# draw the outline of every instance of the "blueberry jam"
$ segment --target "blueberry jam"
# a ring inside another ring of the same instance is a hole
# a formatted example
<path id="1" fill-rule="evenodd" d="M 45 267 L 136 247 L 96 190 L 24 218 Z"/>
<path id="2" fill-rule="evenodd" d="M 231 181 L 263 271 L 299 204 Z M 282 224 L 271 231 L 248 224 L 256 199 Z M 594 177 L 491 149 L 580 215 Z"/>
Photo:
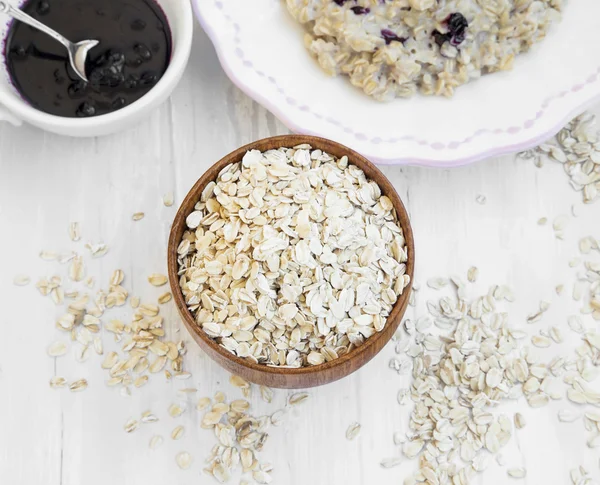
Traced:
<path id="1" fill-rule="evenodd" d="M 25 12 L 54 29 L 73 42 L 89 39 L 99 40 L 100 44 L 89 51 L 86 72 L 89 83 L 82 81 L 70 67 L 66 49 L 51 37 L 17 21 L 13 22 L 7 36 L 5 51 L 6 63 L 12 82 L 24 99 L 37 109 L 55 115 L 66 117 L 87 117 L 105 114 L 122 108 L 134 102 L 148 92 L 158 81 L 167 69 L 171 53 L 171 35 L 167 20 L 160 7 L 152 0 L 29 0 L 22 8 Z"/>
<path id="2" fill-rule="evenodd" d="M 362 15 L 367 14 L 371 11 L 369 10 L 371 9 L 363 7 L 359 6 L 354 6 L 356 7 L 351 7 L 351 10 L 357 15 Z"/>

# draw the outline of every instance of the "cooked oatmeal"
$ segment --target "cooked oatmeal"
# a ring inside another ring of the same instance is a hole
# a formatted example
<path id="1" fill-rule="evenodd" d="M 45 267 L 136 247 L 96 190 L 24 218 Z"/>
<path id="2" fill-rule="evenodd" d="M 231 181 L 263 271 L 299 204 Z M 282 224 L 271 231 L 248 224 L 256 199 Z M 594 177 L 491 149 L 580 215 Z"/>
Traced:
<path id="1" fill-rule="evenodd" d="M 455 88 L 485 74 L 511 69 L 516 56 L 544 38 L 551 23 L 560 18 L 562 0 L 286 0 L 289 11 L 306 28 L 305 45 L 328 75 L 347 75 L 352 84 L 378 100 L 390 100 L 396 97 L 410 97 L 418 91 L 422 94 L 452 96 Z"/>

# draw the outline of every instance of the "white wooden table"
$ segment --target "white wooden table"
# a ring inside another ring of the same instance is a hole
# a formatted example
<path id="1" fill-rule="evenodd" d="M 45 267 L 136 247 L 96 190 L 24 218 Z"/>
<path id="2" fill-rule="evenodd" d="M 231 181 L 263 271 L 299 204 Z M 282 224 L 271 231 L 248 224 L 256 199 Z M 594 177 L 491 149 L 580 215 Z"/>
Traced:
<path id="1" fill-rule="evenodd" d="M 129 290 L 142 297 L 155 299 L 159 292 L 145 281 L 150 272 L 166 272 L 166 240 L 177 204 L 205 169 L 224 154 L 255 139 L 287 132 L 286 127 L 229 83 L 206 36 L 198 29 L 189 69 L 173 97 L 147 121 L 125 133 L 98 139 L 66 139 L 28 127 L 0 126 L 0 474 L 1 485 L 205 484 L 215 482 L 200 471 L 214 440 L 212 433 L 200 428 L 195 400 L 221 390 L 234 399 L 241 393 L 229 384 L 227 374 L 190 342 L 184 366 L 194 375 L 190 381 L 167 381 L 159 375 L 149 385 L 125 397 L 104 385 L 105 375 L 95 354 L 86 363 L 77 363 L 71 354 L 56 360 L 46 356 L 46 345 L 63 336 L 53 325 L 60 310 L 33 287 L 39 277 L 54 274 L 56 265 L 38 259 L 40 249 L 85 251 L 83 242 L 106 242 L 110 252 L 88 265 L 105 287 L 112 269 L 123 268 Z M 584 206 L 559 165 L 548 163 L 540 170 L 530 162 L 507 156 L 451 171 L 389 166 L 382 169 L 391 180 L 411 212 L 417 247 L 417 281 L 422 282 L 417 309 L 409 308 L 408 317 L 423 313 L 425 300 L 435 296 L 424 284 L 428 277 L 464 274 L 471 265 L 479 266 L 481 277 L 476 287 L 483 293 L 493 283 L 507 283 L 514 288 L 518 301 L 509 309 L 515 325 L 524 324 L 525 316 L 536 310 L 541 298 L 552 302 L 551 310 L 535 330 L 554 323 L 566 330 L 566 316 L 578 311 L 567 290 L 562 297 L 555 296 L 554 285 L 564 283 L 569 289 L 576 273 L 566 262 L 577 253 L 577 240 L 591 233 L 600 238 L 600 204 Z M 344 380 L 309 392 L 311 400 L 272 431 L 261 457 L 275 466 L 274 483 L 285 485 L 306 484 L 399 484 L 415 465 L 412 461 L 390 470 L 379 467 L 380 460 L 400 453 L 392 440 L 392 431 L 406 429 L 410 406 L 398 406 L 395 393 L 410 382 L 387 367 L 395 353 L 390 344 L 369 365 Z M 527 465 L 527 485 L 568 484 L 568 469 L 584 463 L 598 479 L 598 454 L 586 447 L 583 425 L 559 425 L 555 412 L 570 405 L 564 400 L 535 411 L 520 403 L 529 424 L 503 451 L 509 466 Z M 555 239 L 550 225 L 539 227 L 536 220 L 570 213 L 574 203 L 581 215 L 570 219 L 564 242 Z M 86 377 L 91 386 L 83 393 L 51 390 L 47 380 L 56 373 L 71 380 Z M 124 421 L 150 408 L 162 420 L 130 434 L 123 432 Z M 270 413 L 284 405 L 289 392 L 276 390 L 273 404 L 262 402 L 255 391 L 252 401 L 256 415 Z M 500 484 L 509 482 L 505 472 L 495 464 L 475 483 Z M 173 460 L 176 452 L 187 449 L 195 459 L 191 470 L 180 471 Z M 169 403 L 187 401 L 190 409 L 176 421 L 166 414 Z M 82 223 L 83 243 L 70 242 L 67 229 L 72 220 Z M 363 425 L 361 435 L 352 442 L 345 440 L 346 427 L 355 420 Z M 165 313 L 171 336 L 182 326 L 171 305 Z M 150 437 L 156 433 L 164 435 L 165 444 L 155 452 L 147 448 Z M 176 424 L 185 424 L 186 436 L 178 442 L 167 437 Z M 12 284 L 14 275 L 28 274 L 33 282 L 23 289 Z M 197 386 L 200 396 L 181 399 L 177 388 Z M 165 208 L 161 197 L 173 190 L 176 206 Z M 131 215 L 142 210 L 147 217 L 134 223 Z M 477 195 L 484 194 L 488 203 L 476 203 Z M 183 327 L 180 336 L 190 341 Z"/>

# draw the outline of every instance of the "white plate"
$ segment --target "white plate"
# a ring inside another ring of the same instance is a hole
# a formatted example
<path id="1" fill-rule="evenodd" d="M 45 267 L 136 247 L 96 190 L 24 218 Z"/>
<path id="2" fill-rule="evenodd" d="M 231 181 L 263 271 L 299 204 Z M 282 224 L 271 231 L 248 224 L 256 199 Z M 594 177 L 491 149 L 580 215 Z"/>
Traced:
<path id="1" fill-rule="evenodd" d="M 295 132 L 322 136 L 350 146 L 377 163 L 386 164 L 409 164 L 444 167 L 458 166 L 499 154 L 524 150 L 540 143 L 553 135 L 570 119 L 600 97 L 600 0 L 570 0 L 564 10 L 563 20 L 551 27 L 549 35 L 529 53 L 519 56 L 512 71 L 493 74 L 459 88 L 452 99 L 418 96 L 408 100 L 398 99 L 389 103 L 379 103 L 369 98 L 342 77 L 327 77 L 303 47 L 303 30 L 288 13 L 282 0 L 192 0 L 196 14 L 215 46 L 223 67 L 233 82 L 247 94 L 265 106 Z"/>

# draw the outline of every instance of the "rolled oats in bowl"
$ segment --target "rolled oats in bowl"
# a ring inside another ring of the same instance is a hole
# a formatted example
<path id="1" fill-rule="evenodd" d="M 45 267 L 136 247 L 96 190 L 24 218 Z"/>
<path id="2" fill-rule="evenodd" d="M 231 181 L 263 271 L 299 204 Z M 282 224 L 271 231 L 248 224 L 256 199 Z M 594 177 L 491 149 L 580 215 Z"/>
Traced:
<path id="1" fill-rule="evenodd" d="M 203 190 L 200 199 L 186 219 L 186 229 L 179 245 L 177 261 L 180 286 L 187 306 L 199 327 L 220 345 L 239 357 L 264 365 L 294 368 L 317 365 L 336 359 L 364 343 L 369 337 L 382 330 L 396 301 L 410 283 L 406 268 L 408 257 L 405 239 L 392 202 L 362 170 L 349 162 L 347 156 L 337 158 L 307 145 L 265 151 L 251 150 L 244 155 L 242 161 L 227 165 Z"/>
<path id="2" fill-rule="evenodd" d="M 418 91 L 426 95 L 452 96 L 455 88 L 485 74 L 510 69 L 516 56 L 544 38 L 550 24 L 559 19 L 563 0 L 286 0 L 289 11 L 306 28 L 305 45 L 328 75 L 347 75 L 352 84 L 377 100 L 390 100 L 396 97 L 410 97 Z"/>

